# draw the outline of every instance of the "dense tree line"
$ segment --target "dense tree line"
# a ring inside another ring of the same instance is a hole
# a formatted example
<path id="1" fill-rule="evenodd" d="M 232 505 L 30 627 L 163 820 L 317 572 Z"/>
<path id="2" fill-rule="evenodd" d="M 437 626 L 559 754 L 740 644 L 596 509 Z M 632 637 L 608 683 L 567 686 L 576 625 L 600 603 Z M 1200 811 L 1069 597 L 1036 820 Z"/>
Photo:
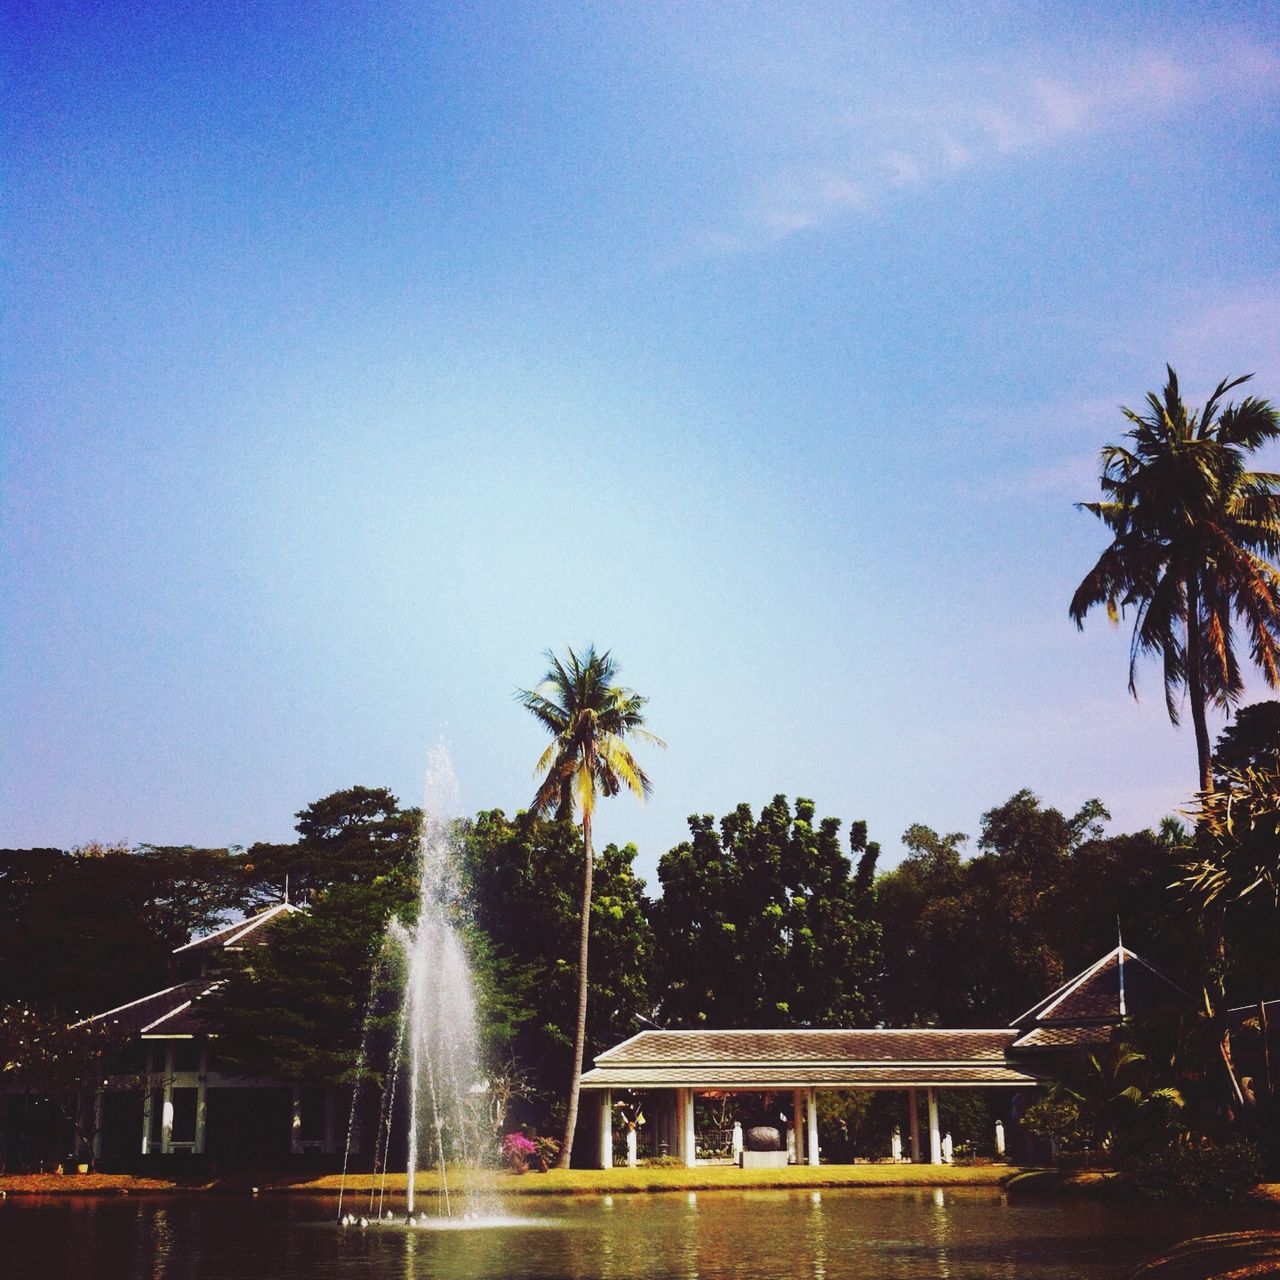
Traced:
<path id="1" fill-rule="evenodd" d="M 1207 952 L 1202 916 L 1174 886 L 1191 859 L 1190 837 L 1181 826 L 1107 836 L 1105 809 L 1096 800 L 1066 814 L 1022 790 L 984 815 L 976 840 L 915 825 L 904 834 L 906 857 L 893 869 L 878 869 L 879 847 L 857 821 L 842 840 L 839 820 L 818 815 L 814 801 L 776 796 L 756 814 L 745 803 L 722 817 L 692 816 L 689 838 L 661 857 L 655 896 L 635 874 L 632 845 L 594 852 L 587 1057 L 646 1026 L 1002 1025 L 1114 945 L 1117 934 L 1191 989 Z M 370 994 L 392 979 L 380 956 L 387 922 L 413 914 L 421 814 L 385 790 L 357 787 L 321 799 L 297 814 L 297 841 L 239 850 L 169 849 L 10 850 L 0 854 L 0 1002 L 83 1012 L 127 1001 L 160 985 L 173 946 L 280 895 L 285 881 L 309 909 L 279 924 L 276 946 L 248 951 L 217 997 L 221 1058 L 248 1071 L 321 1083 L 351 1080 Z M 474 957 L 487 1052 L 495 1063 L 515 1064 L 529 1088 L 528 1113 L 548 1124 L 560 1110 L 572 1060 L 582 831 L 569 820 L 492 810 L 457 825 L 458 917 Z M 1257 901 L 1229 955 L 1228 985 L 1246 1002 L 1280 981 Z M 1248 769 L 1280 748 L 1280 717 L 1265 707 L 1241 716 L 1223 744 L 1224 769 Z"/>

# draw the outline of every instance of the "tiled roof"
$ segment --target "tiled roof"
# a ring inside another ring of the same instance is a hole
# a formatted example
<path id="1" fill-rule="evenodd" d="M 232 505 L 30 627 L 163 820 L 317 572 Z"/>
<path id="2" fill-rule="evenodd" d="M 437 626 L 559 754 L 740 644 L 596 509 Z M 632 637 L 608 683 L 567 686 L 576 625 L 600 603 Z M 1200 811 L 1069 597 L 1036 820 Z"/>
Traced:
<path id="1" fill-rule="evenodd" d="M 152 1026 L 171 1017 L 205 994 L 214 984 L 207 980 L 194 980 L 181 983 L 84 1020 L 86 1022 L 107 1022 L 133 1034 L 146 1034 Z"/>
<path id="2" fill-rule="evenodd" d="M 586 1088 L 627 1087 L 756 1088 L 760 1089 L 974 1085 L 1015 1085 L 1035 1083 L 1035 1075 L 1009 1062 L 1005 1053 L 1018 1034 L 1012 1030 L 861 1029 L 833 1030 L 645 1031 L 598 1056 L 595 1068 L 584 1075 L 582 1082 Z"/>
<path id="3" fill-rule="evenodd" d="M 1013 1026 L 1027 1028 L 1042 1024 L 1076 1024 L 1094 1022 L 1117 1022 L 1124 1018 L 1139 1015 L 1174 998 L 1188 999 L 1187 993 L 1135 953 L 1121 945 L 1066 983 L 1014 1021 Z"/>
<path id="4" fill-rule="evenodd" d="M 1036 1026 L 1016 1041 L 1011 1048 L 1015 1051 L 1042 1049 L 1084 1048 L 1110 1043 L 1114 1029 L 1111 1024 L 1101 1023 L 1078 1026 Z"/>
<path id="5" fill-rule="evenodd" d="M 602 1067 L 660 1066 L 673 1063 L 709 1066 L 728 1063 L 772 1064 L 879 1063 L 911 1062 L 1003 1063 L 1006 1049 L 1018 1034 L 1010 1030 L 893 1029 L 889 1030 L 817 1030 L 643 1031 L 598 1056 L 595 1062 Z"/>
<path id="6" fill-rule="evenodd" d="M 885 1067 L 855 1062 L 814 1065 L 786 1064 L 690 1065 L 673 1062 L 664 1066 L 637 1067 L 600 1065 L 582 1076 L 583 1088 L 726 1088 L 787 1089 L 807 1087 L 848 1088 L 977 1085 L 1001 1086 L 1038 1084 L 1037 1076 L 1026 1070 L 1003 1063 L 901 1063 Z"/>
<path id="7" fill-rule="evenodd" d="M 252 945 L 263 945 L 268 942 L 273 922 L 304 909 L 291 903 L 281 902 L 269 907 L 249 918 L 234 922 L 173 950 L 175 955 L 188 955 L 203 951 L 237 949 Z"/>

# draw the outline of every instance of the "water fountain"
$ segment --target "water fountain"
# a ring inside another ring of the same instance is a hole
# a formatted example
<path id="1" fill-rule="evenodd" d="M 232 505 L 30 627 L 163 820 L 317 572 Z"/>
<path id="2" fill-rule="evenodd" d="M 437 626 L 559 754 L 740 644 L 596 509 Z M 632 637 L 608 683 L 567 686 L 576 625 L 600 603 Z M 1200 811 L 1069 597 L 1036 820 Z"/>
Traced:
<path id="1" fill-rule="evenodd" d="M 474 1104 L 485 1079 L 478 1049 L 475 1002 L 469 965 L 458 927 L 464 912 L 454 846 L 454 832 L 458 810 L 457 785 L 446 748 L 437 747 L 429 762 L 420 848 L 417 918 L 411 925 L 393 919 L 383 949 L 381 976 L 396 972 L 402 978 L 396 1034 L 389 1054 L 374 1150 L 374 1183 L 381 1167 L 382 1184 L 375 1208 L 372 1188 L 368 1216 L 343 1215 L 342 1201 L 358 1111 L 354 1097 L 338 1216 L 346 1225 L 385 1221 L 385 1183 L 393 1144 L 392 1123 L 407 1112 L 407 1219 L 418 1226 L 418 1175 L 424 1162 L 435 1166 L 438 1191 L 434 1217 L 459 1223 L 481 1219 L 488 1208 L 469 1175 L 478 1168 L 481 1156 Z M 420 1223 L 426 1226 L 430 1216 L 423 1210 Z"/>

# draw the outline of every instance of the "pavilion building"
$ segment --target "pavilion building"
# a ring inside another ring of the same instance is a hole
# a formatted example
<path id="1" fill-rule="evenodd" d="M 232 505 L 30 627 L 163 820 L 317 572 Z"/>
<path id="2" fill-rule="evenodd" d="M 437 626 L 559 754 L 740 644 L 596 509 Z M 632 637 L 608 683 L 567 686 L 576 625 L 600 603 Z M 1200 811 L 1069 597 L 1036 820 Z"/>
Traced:
<path id="1" fill-rule="evenodd" d="M 824 1090 L 900 1090 L 909 1095 L 910 1159 L 923 1159 L 916 1098 L 922 1091 L 926 1098 L 928 1161 L 943 1164 L 945 1139 L 939 1124 L 938 1095 L 941 1090 L 1002 1090 L 1008 1092 L 1014 1119 L 1031 1093 L 1037 1094 L 1069 1055 L 1107 1043 L 1124 1022 L 1173 1002 L 1186 1003 L 1188 994 L 1134 952 L 1120 945 L 1002 1029 L 644 1030 L 599 1055 L 580 1086 L 595 1096 L 598 1119 L 597 1165 L 608 1168 L 613 1162 L 613 1095 L 646 1094 L 653 1119 L 655 1145 L 691 1167 L 698 1161 L 693 1101 L 700 1091 L 768 1094 L 786 1099 L 793 1157 L 798 1163 L 819 1164 L 817 1094 Z"/>

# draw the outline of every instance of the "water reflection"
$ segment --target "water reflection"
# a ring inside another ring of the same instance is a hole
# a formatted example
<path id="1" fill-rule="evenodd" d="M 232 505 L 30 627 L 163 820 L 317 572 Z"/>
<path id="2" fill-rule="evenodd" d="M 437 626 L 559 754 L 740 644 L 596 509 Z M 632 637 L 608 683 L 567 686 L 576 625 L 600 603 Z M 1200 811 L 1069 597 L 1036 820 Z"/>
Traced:
<path id="1" fill-rule="evenodd" d="M 123 1280 L 348 1280 L 715 1280 L 934 1280 L 1113 1280 L 1126 1274 L 1137 1261 L 1187 1235 L 1274 1222 L 1266 1210 L 1142 1210 L 1100 1204 L 1009 1201 L 994 1193 L 953 1190 L 754 1192 L 519 1199 L 505 1206 L 514 1219 L 538 1218 L 538 1230 L 516 1223 L 503 1230 L 413 1230 L 396 1225 L 344 1231 L 332 1225 L 334 1201 L 266 1196 L 251 1200 L 196 1196 L 184 1200 L 16 1201 L 0 1206 L 0 1270 L 6 1279 L 71 1280 L 89 1274 Z"/>

